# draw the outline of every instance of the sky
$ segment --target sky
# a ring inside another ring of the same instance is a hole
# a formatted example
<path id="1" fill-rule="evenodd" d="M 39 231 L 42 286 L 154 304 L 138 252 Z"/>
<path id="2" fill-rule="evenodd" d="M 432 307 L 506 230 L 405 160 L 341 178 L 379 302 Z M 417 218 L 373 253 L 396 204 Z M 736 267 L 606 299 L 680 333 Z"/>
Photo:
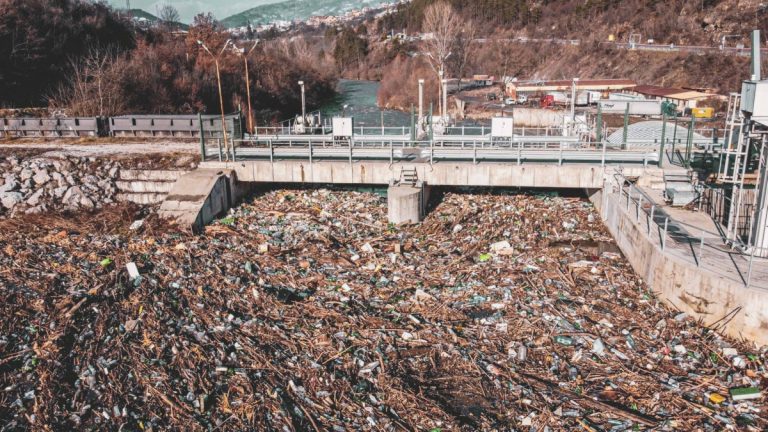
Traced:
<path id="1" fill-rule="evenodd" d="M 138 9 L 142 9 L 155 15 L 159 6 L 167 3 L 173 5 L 179 12 L 182 22 L 191 23 L 193 17 L 197 14 L 203 12 L 212 12 L 217 19 L 223 19 L 232 15 L 260 5 L 277 3 L 282 0 L 214 0 L 210 1 L 194 0 L 130 0 L 131 8 Z M 109 3 L 118 8 L 126 8 L 126 0 L 109 0 Z"/>

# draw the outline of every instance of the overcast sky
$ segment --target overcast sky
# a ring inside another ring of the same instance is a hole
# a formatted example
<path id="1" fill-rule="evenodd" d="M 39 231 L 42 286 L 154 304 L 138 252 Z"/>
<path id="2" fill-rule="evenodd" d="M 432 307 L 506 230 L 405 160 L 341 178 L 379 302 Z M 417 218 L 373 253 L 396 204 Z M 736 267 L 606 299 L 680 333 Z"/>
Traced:
<path id="1" fill-rule="evenodd" d="M 280 2 L 281 0 L 212 0 L 208 1 L 196 0 L 130 0 L 131 8 L 136 8 L 141 9 L 156 15 L 157 7 L 163 4 L 168 3 L 176 7 L 180 14 L 182 22 L 189 23 L 196 14 L 203 12 L 212 12 L 216 18 L 223 19 L 232 15 L 260 5 Z M 126 8 L 126 0 L 108 0 L 112 5 L 119 8 Z"/>

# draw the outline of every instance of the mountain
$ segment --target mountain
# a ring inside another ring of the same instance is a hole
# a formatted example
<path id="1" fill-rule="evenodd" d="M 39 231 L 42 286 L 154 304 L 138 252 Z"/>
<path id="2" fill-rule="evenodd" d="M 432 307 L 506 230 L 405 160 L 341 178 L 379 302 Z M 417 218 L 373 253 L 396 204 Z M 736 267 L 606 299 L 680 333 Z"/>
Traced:
<path id="1" fill-rule="evenodd" d="M 133 8 L 127 11 L 134 20 L 138 21 L 142 21 L 146 20 L 147 25 L 152 26 L 156 25 L 160 22 L 160 18 L 142 9 L 137 9 Z M 174 22 L 174 28 L 182 30 L 189 30 L 189 25 L 181 22 Z M 122 9 L 121 12 L 126 10 Z"/>
<path id="2" fill-rule="evenodd" d="M 152 14 L 141 9 L 131 9 L 127 11 L 134 19 L 145 19 L 151 23 L 155 23 L 159 21 L 158 17 Z"/>
<path id="3" fill-rule="evenodd" d="M 336 16 L 343 15 L 349 11 L 366 7 L 377 7 L 382 4 L 396 3 L 396 0 L 287 0 L 276 3 L 261 5 L 223 19 L 221 23 L 226 27 L 241 27 L 249 23 L 253 25 L 265 24 L 280 21 L 305 20 L 312 16 Z"/>

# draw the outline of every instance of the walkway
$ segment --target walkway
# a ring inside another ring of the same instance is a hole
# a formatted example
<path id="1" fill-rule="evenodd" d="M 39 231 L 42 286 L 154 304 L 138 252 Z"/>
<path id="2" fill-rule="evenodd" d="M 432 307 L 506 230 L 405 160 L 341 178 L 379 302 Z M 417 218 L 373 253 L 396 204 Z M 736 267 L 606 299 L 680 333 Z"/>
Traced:
<path id="1" fill-rule="evenodd" d="M 768 260 L 745 255 L 725 244 L 721 236 L 718 224 L 706 213 L 688 210 L 667 205 L 660 190 L 633 186 L 632 188 L 625 187 L 620 191 L 622 200 L 626 200 L 630 213 L 635 215 L 635 220 L 646 232 L 652 241 L 667 252 L 693 263 L 702 268 L 742 284 L 746 287 L 754 287 L 768 290 Z"/>

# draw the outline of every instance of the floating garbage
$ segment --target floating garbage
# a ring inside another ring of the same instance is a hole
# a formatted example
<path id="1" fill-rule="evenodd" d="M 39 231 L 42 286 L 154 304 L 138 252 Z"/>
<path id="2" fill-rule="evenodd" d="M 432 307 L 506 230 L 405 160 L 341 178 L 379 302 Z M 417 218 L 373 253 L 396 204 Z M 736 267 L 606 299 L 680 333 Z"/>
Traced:
<path id="1" fill-rule="evenodd" d="M 0 222 L 0 384 L 0 430 L 113 430 L 136 431 L 188 430 L 363 431 L 642 430 L 766 430 L 766 350 L 717 334 L 656 298 L 620 254 L 599 254 L 593 245 L 613 242 L 587 200 L 547 195 L 446 194 L 422 224 L 397 228 L 387 224 L 386 205 L 376 194 L 311 189 L 268 192 L 246 201 L 197 237 L 142 213 L 106 213 L 78 216 L 77 222 L 52 216 Z M 138 218 L 144 219 L 141 229 L 129 229 Z M 114 262 L 104 267 L 98 263 L 107 256 Z"/>

